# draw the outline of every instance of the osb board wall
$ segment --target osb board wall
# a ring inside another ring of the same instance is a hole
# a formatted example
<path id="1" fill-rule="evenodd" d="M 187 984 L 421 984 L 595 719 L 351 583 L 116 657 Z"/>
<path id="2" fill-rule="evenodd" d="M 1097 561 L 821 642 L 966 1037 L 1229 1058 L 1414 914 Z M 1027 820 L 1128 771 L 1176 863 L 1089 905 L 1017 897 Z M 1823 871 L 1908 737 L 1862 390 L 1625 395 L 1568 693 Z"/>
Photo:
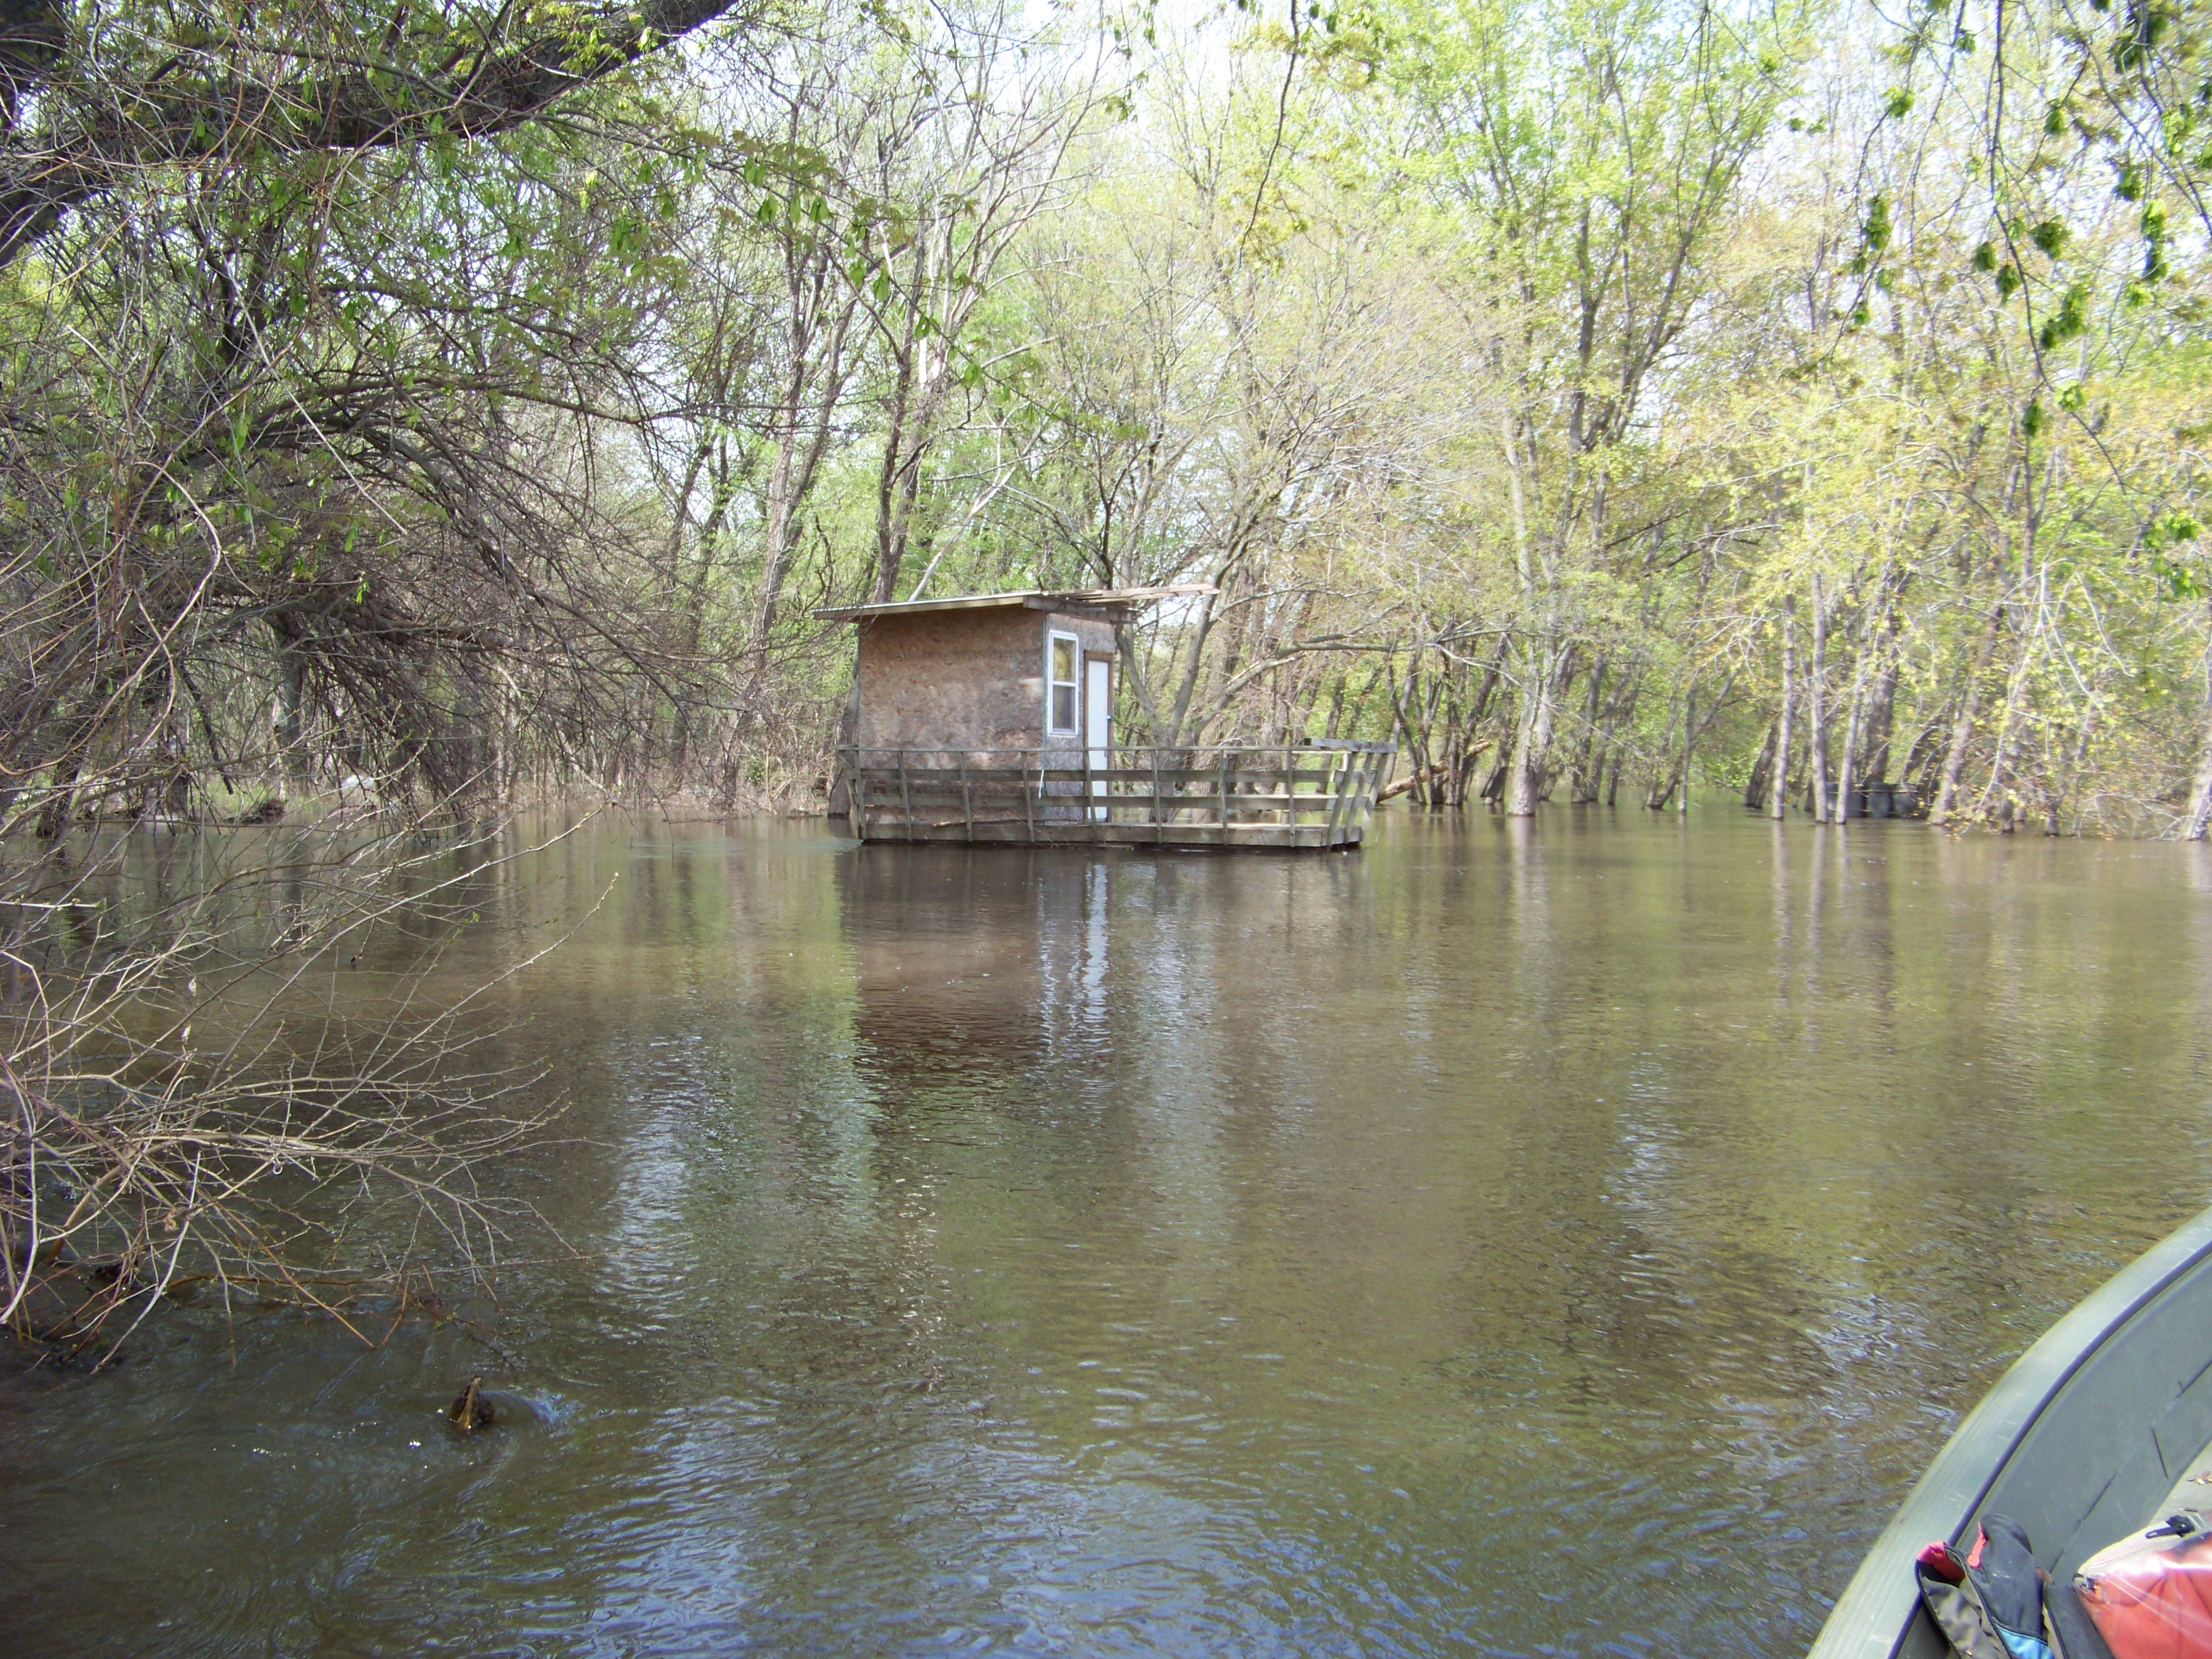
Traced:
<path id="1" fill-rule="evenodd" d="M 875 618 L 861 625 L 857 665 L 860 708 L 856 742 L 865 749 L 1035 749 L 1043 742 L 1045 644 L 1048 629 L 1078 634 L 1085 655 L 1111 656 L 1115 635 L 1111 623 L 1010 607 Z"/>

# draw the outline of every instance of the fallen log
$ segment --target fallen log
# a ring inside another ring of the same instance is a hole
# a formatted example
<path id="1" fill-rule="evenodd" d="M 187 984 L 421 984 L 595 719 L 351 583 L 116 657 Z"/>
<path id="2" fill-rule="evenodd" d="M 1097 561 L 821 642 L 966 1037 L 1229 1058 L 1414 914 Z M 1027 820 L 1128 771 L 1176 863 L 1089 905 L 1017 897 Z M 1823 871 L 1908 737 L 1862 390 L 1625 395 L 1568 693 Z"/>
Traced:
<path id="1" fill-rule="evenodd" d="M 1434 779 L 1448 775 L 1456 766 L 1467 764 L 1492 745 L 1486 741 L 1469 749 L 1455 762 L 1440 763 L 1418 771 L 1381 791 L 1375 799 L 1378 805 Z"/>

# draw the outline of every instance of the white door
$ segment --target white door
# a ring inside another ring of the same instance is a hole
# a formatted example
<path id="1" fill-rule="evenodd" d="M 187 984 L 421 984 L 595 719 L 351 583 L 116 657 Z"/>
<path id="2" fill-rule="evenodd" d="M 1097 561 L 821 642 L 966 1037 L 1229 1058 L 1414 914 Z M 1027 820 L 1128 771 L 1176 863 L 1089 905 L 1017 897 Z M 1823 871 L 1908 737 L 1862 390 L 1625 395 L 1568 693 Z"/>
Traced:
<path id="1" fill-rule="evenodd" d="M 1085 727 L 1090 765 L 1094 771 L 1103 772 L 1110 767 L 1110 659 L 1093 657 L 1087 659 Z M 1102 777 L 1092 781 L 1091 790 L 1095 797 L 1104 797 L 1108 793 L 1107 781 Z M 1091 817 L 1103 821 L 1108 817 L 1109 808 L 1103 804 L 1092 806 Z"/>

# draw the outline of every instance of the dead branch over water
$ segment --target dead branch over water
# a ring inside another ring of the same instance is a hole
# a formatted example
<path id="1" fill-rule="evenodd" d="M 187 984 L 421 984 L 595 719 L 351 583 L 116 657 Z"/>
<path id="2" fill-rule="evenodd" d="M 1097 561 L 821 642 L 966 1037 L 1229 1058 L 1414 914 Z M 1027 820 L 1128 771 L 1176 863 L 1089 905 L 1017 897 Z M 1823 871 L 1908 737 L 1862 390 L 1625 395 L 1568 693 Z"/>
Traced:
<path id="1" fill-rule="evenodd" d="M 434 983 L 441 934 L 466 925 L 499 854 L 477 844 L 395 845 L 389 836 L 309 830 L 273 842 L 264 832 L 236 832 L 227 843 L 137 835 L 93 842 L 82 864 L 42 856 L 0 950 L 9 1002 L 0 1080 L 9 1113 L 0 1136 L 0 1322 L 62 1354 L 111 1353 L 165 1297 L 204 1291 L 256 1304 L 291 1300 L 338 1316 L 368 1293 L 424 1305 L 436 1273 L 482 1284 L 498 1268 L 505 1229 L 527 1214 L 478 1184 L 485 1163 L 519 1146 L 551 1116 L 542 1068 L 504 1058 L 500 1020 L 487 1005 L 501 981 L 526 971 L 544 951 L 458 993 Z M 403 967 L 386 979 L 381 1007 L 342 1019 L 317 1001 L 316 981 L 350 974 L 349 1002 L 361 1005 L 359 962 L 368 950 Z"/>

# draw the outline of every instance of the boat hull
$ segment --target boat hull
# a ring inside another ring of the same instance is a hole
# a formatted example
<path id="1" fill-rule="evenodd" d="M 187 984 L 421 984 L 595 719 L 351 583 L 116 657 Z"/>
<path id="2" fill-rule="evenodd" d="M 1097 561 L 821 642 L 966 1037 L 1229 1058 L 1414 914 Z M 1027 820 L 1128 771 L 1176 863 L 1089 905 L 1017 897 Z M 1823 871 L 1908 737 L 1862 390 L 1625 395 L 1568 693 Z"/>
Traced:
<path id="1" fill-rule="evenodd" d="M 1919 1547 L 1941 1537 L 1964 1547 L 1983 1512 L 1995 1510 L 2021 1522 L 2033 1542 L 2039 1564 L 2063 1578 L 2103 1546 L 2140 1527 L 2212 1439 L 2212 1210 L 2207 1210 L 2076 1305 L 2021 1358 L 1960 1425 L 1884 1530 L 1832 1613 L 1807 1659 L 1943 1659 L 1948 1650 L 1918 1602 L 1911 1561 Z"/>

